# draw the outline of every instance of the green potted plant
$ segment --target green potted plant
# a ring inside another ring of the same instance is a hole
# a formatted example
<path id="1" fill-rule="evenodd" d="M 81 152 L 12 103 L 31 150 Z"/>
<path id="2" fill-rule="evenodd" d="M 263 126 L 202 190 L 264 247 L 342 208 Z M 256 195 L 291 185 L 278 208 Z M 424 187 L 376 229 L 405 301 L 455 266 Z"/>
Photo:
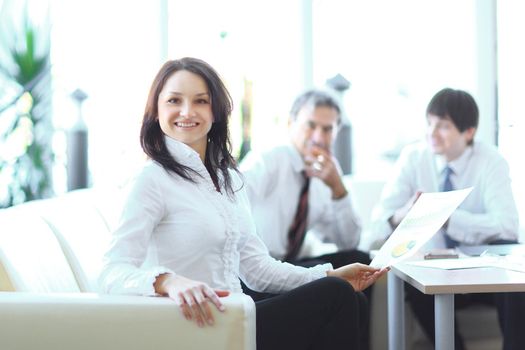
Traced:
<path id="1" fill-rule="evenodd" d="M 38 26 L 29 19 L 27 3 L 18 11 L 9 6 L 10 2 L 1 2 L 0 7 L 0 152 L 0 207 L 7 207 L 31 200 L 52 196 L 52 172 L 53 154 L 51 144 L 53 133 L 53 127 L 51 121 L 51 85 L 49 23 Z"/>

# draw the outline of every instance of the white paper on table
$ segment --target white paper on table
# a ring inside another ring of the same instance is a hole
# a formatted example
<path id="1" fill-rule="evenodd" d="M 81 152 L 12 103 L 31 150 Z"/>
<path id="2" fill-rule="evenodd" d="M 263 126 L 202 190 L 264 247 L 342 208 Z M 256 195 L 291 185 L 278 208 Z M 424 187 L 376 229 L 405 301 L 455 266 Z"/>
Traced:
<path id="1" fill-rule="evenodd" d="M 510 255 L 508 256 L 489 256 L 469 257 L 454 259 L 436 259 L 412 261 L 405 263 L 407 264 L 422 267 L 452 270 L 450 269 L 465 269 L 487 267 L 493 267 L 516 271 L 525 273 L 525 257 L 521 256 L 514 256 Z"/>
<path id="2" fill-rule="evenodd" d="M 445 259 L 437 259 L 421 260 L 406 262 L 407 265 L 412 265 L 422 267 L 444 269 L 464 269 L 484 267 L 494 267 L 494 259 L 490 257 L 465 257 L 467 258 Z"/>
<path id="3" fill-rule="evenodd" d="M 496 267 L 503 268 L 509 270 L 521 272 L 525 272 L 525 256 L 513 255 L 506 255 L 508 256 L 503 256 L 498 258 L 493 261 L 493 266 Z"/>
<path id="4" fill-rule="evenodd" d="M 454 211 L 472 190 L 472 187 L 465 189 L 445 192 L 427 193 L 422 193 L 405 217 L 383 245 L 374 258 L 370 265 L 376 267 L 384 267 L 391 266 L 408 258 L 416 252 L 439 230 Z"/>

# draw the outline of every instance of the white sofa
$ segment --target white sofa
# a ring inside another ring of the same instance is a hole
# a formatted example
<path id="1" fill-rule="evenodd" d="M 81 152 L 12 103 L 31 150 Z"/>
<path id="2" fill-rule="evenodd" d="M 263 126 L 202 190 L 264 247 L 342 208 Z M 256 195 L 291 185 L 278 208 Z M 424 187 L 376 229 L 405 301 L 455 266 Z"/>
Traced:
<path id="1" fill-rule="evenodd" d="M 97 294 L 97 279 L 111 226 L 116 222 L 116 210 L 120 198 L 117 190 L 88 189 L 76 191 L 51 199 L 30 202 L 0 211 L 0 348 L 8 350 L 107 349 L 255 349 L 255 307 L 252 299 L 242 294 L 235 294 L 222 299 L 228 310 L 224 313 L 215 312 L 216 324 L 212 327 L 198 328 L 195 323 L 186 321 L 177 306 L 167 298 L 134 296 L 113 296 Z"/>

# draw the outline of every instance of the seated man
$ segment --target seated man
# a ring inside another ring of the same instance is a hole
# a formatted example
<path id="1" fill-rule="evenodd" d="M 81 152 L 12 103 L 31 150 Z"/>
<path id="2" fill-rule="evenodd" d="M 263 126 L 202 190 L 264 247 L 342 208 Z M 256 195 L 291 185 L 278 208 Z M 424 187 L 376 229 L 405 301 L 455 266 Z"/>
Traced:
<path id="1" fill-rule="evenodd" d="M 495 147 L 474 142 L 479 117 L 478 107 L 472 96 L 463 91 L 446 88 L 438 92 L 431 100 L 427 108 L 426 115 L 428 125 L 426 142 L 407 146 L 402 152 L 396 165 L 394 176 L 384 187 L 380 202 L 373 212 L 372 217 L 374 231 L 385 240 L 402 220 L 422 192 L 434 192 L 473 187 L 472 191 L 441 229 L 424 248 L 435 248 L 454 247 L 460 245 L 473 245 L 517 242 L 518 228 L 518 215 L 511 188 L 508 164 Z M 521 331 L 521 319 L 525 312 L 525 299 L 523 293 L 485 294 L 456 295 L 455 302 L 457 307 L 463 307 L 476 300 L 491 298 L 498 308 L 500 325 L 504 338 L 504 350 L 525 349 L 525 332 Z M 428 337 L 434 342 L 434 298 L 407 285 L 407 299 Z M 456 349 L 464 349 L 462 340 L 456 329 Z"/>
<path id="2" fill-rule="evenodd" d="M 300 265 L 310 265 L 320 262 L 331 262 L 334 267 L 357 261 L 369 264 L 368 254 L 355 250 L 360 240 L 360 221 L 353 209 L 351 197 L 343 183 L 338 162 L 332 154 L 332 146 L 340 121 L 340 108 L 335 98 L 328 93 L 320 90 L 311 90 L 297 97 L 291 110 L 289 124 L 289 141 L 260 153 L 249 152 L 240 166 L 244 178 L 258 232 L 267 246 L 272 256 L 278 259 Z M 325 240 L 336 244 L 340 251 L 320 257 L 312 257 L 300 258 L 299 254 L 305 235 L 308 230 L 313 230 Z"/>
<path id="3" fill-rule="evenodd" d="M 271 255 L 276 258 L 296 265 L 309 266 L 329 262 L 336 268 L 350 263 L 359 262 L 365 264 L 370 264 L 369 254 L 356 250 L 360 237 L 361 228 L 360 221 L 353 209 L 351 196 L 343 184 L 340 167 L 332 152 L 333 142 L 340 123 L 341 110 L 337 101 L 331 94 L 320 90 L 310 90 L 297 97 L 291 109 L 289 123 L 289 141 L 261 153 L 249 152 L 240 165 L 258 233 L 267 246 Z M 299 254 L 306 234 L 311 229 L 325 241 L 335 243 L 339 251 L 335 253 L 312 257 L 300 257 Z M 368 320 L 362 326 L 362 349 L 368 348 Z M 269 297 L 252 291 L 243 286 L 244 290 L 256 300 Z M 368 314 L 367 300 L 362 296 L 361 309 Z M 370 297 L 371 287 L 363 291 Z"/>

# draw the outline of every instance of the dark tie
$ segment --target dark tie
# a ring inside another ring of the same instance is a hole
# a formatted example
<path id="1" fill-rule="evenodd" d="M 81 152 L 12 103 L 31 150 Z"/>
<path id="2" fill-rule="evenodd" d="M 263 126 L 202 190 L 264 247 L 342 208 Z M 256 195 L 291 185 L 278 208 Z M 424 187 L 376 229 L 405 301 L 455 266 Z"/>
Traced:
<path id="1" fill-rule="evenodd" d="M 283 261 L 293 261 L 297 256 L 305 237 L 307 223 L 308 205 L 308 193 L 310 180 L 303 171 L 304 183 L 300 193 L 296 211 L 293 222 L 288 232 L 288 245 L 286 254 Z"/>
<path id="2" fill-rule="evenodd" d="M 454 190 L 454 188 L 451 181 L 451 175 L 453 174 L 453 170 L 450 167 L 446 166 L 444 170 L 445 177 L 444 180 L 442 188 L 442 192 L 446 192 Z M 445 232 L 444 231 L 444 236 L 447 249 L 448 248 L 453 248 L 459 245 L 458 241 L 454 240 Z"/>

